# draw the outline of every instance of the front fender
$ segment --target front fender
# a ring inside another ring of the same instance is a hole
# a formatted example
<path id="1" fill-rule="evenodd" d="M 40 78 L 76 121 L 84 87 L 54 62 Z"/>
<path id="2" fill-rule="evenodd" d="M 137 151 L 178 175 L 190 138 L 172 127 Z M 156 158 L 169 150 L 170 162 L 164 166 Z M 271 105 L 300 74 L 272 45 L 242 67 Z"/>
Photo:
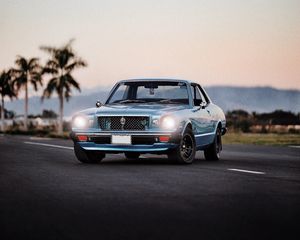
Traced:
<path id="1" fill-rule="evenodd" d="M 189 126 L 190 126 L 190 127 L 193 132 L 192 122 L 189 120 L 185 122 L 181 125 L 181 129 L 179 129 L 181 137 L 182 136 L 183 136 L 184 133 Z"/>

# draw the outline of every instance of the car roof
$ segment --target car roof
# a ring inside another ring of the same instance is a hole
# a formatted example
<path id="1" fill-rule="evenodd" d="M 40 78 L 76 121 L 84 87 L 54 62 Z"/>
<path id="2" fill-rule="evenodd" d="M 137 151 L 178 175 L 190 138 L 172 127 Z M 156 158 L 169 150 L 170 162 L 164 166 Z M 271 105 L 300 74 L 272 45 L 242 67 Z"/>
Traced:
<path id="1" fill-rule="evenodd" d="M 195 83 L 195 82 L 188 80 L 180 79 L 164 78 L 138 78 L 134 79 L 127 79 L 119 81 L 120 82 L 129 82 L 146 81 L 158 81 L 175 82 L 184 82 L 189 84 L 194 83 Z"/>

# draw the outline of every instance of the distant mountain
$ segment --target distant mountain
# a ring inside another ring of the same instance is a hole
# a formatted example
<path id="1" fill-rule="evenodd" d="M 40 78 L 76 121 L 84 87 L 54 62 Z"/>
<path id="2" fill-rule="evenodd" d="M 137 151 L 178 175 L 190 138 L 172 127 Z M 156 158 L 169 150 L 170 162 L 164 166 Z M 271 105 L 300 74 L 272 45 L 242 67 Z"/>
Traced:
<path id="1" fill-rule="evenodd" d="M 108 95 L 108 91 L 99 90 L 99 93 L 91 93 L 87 95 L 77 95 L 72 97 L 69 101 L 64 103 L 64 116 L 70 116 L 79 111 L 86 108 L 94 107 L 97 100 L 104 102 Z M 38 114 L 42 113 L 43 109 L 51 110 L 51 109 L 58 113 L 59 105 L 59 101 L 57 97 L 49 98 L 51 99 L 46 99 L 42 103 L 40 97 L 30 97 L 29 100 L 29 114 Z M 18 99 L 11 102 L 6 102 L 5 107 L 6 109 L 15 111 L 18 114 L 24 114 L 24 99 Z"/>
<path id="2" fill-rule="evenodd" d="M 254 111 L 259 112 L 270 112 L 279 109 L 295 112 L 300 112 L 300 91 L 296 90 L 284 90 L 267 87 L 240 87 L 218 86 L 205 88 L 214 103 L 218 104 L 225 112 L 229 110 L 238 109 L 242 109 L 250 112 Z M 85 108 L 94 107 L 96 100 L 104 102 L 108 94 L 108 90 L 99 87 L 99 91 L 95 90 L 92 92 L 90 91 L 81 95 L 73 96 L 69 102 L 65 103 L 65 111 L 64 109 L 65 116 L 70 116 L 76 112 Z M 29 100 L 29 110 L 30 114 L 37 114 L 41 113 L 43 109 L 51 109 L 58 113 L 58 98 L 52 98 L 41 103 L 41 102 L 39 97 L 31 97 Z M 6 103 L 6 109 L 15 111 L 18 114 L 23 114 L 24 110 L 24 101 L 21 99 Z"/>
<path id="3" fill-rule="evenodd" d="M 279 109 L 286 110 L 284 111 L 300 112 L 300 90 L 287 90 L 277 89 L 269 87 L 239 87 L 217 86 L 205 88 L 213 101 L 221 107 L 225 111 L 236 109 L 242 109 L 250 112 L 254 111 L 259 112 L 270 112 Z"/>

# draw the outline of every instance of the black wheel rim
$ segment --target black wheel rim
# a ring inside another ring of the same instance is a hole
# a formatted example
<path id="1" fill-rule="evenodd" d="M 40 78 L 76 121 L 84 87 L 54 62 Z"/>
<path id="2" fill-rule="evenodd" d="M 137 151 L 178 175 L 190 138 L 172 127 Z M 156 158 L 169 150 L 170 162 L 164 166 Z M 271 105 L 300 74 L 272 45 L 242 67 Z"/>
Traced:
<path id="1" fill-rule="evenodd" d="M 189 135 L 185 135 L 183 139 L 182 140 L 180 148 L 180 153 L 183 159 L 186 160 L 190 158 L 192 156 L 194 148 L 192 137 Z"/>

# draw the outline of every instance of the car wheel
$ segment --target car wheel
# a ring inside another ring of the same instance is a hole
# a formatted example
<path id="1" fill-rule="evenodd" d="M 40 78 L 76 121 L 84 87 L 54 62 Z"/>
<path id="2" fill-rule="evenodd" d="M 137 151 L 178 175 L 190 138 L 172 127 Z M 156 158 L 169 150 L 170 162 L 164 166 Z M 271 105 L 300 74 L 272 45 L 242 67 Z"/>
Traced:
<path id="1" fill-rule="evenodd" d="M 95 151 L 85 151 L 85 150 L 81 148 L 79 144 L 75 143 L 74 147 L 74 151 L 77 158 L 80 162 L 85 163 L 97 163 L 101 162 L 101 161 L 105 156 L 105 154 L 101 152 Z"/>
<path id="2" fill-rule="evenodd" d="M 125 155 L 126 158 L 129 159 L 138 159 L 140 155 L 139 153 L 131 152 L 126 152 Z"/>
<path id="3" fill-rule="evenodd" d="M 220 159 L 220 153 L 222 149 L 221 129 L 219 128 L 217 128 L 216 134 L 214 140 L 214 141 L 208 148 L 204 150 L 204 155 L 206 160 L 209 161 L 216 161 Z"/>
<path id="4" fill-rule="evenodd" d="M 168 158 L 172 160 L 176 160 L 178 163 L 183 164 L 189 164 L 193 162 L 195 157 L 196 150 L 195 139 L 193 134 L 191 130 L 189 129 L 185 131 L 178 147 L 170 152 L 168 155 Z"/>

